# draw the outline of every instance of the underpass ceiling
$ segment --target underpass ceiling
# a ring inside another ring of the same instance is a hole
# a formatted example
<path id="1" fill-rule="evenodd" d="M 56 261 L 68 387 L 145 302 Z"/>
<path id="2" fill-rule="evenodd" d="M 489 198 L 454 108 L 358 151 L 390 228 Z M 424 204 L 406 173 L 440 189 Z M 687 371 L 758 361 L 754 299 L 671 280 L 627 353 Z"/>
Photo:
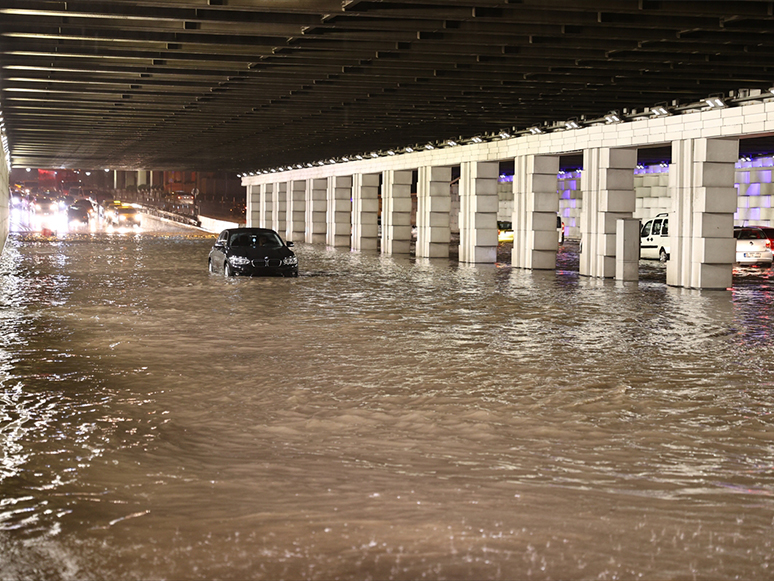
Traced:
<path id="1" fill-rule="evenodd" d="M 208 170 L 247 171 L 510 130 L 522 130 L 569 119 L 597 118 L 611 111 L 639 111 L 659 103 L 692 103 L 714 94 L 769 89 L 774 83 L 774 8 L 771 2 L 488 0 L 469 1 L 265 0 L 192 0 L 96 1 L 0 0 L 0 103 L 14 167 Z"/>

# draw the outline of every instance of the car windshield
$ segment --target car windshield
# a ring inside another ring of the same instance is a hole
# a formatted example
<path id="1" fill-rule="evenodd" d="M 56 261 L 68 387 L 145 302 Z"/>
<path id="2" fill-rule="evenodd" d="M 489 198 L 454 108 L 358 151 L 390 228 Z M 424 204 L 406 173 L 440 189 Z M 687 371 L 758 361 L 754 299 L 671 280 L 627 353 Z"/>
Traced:
<path id="1" fill-rule="evenodd" d="M 742 230 L 739 235 L 739 239 L 759 239 L 766 238 L 762 231 L 758 230 Z"/>
<path id="2" fill-rule="evenodd" d="M 279 247 L 283 245 L 277 234 L 273 232 L 262 232 L 260 233 L 251 232 L 247 233 L 236 233 L 231 236 L 230 243 L 231 247 L 257 247 L 261 246 L 272 247 Z"/>

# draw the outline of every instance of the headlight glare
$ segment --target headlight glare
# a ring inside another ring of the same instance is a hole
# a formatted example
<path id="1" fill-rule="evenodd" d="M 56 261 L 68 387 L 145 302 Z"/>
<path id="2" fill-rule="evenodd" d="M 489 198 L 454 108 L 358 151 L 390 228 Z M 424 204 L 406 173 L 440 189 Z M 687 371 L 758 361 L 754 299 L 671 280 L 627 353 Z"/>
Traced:
<path id="1" fill-rule="evenodd" d="M 298 264 L 298 260 L 296 256 L 290 256 L 283 258 L 282 263 L 285 266 L 294 266 Z"/>
<path id="2" fill-rule="evenodd" d="M 251 262 L 249 258 L 242 256 L 230 256 L 228 259 L 230 264 L 237 266 L 243 266 L 248 264 Z"/>

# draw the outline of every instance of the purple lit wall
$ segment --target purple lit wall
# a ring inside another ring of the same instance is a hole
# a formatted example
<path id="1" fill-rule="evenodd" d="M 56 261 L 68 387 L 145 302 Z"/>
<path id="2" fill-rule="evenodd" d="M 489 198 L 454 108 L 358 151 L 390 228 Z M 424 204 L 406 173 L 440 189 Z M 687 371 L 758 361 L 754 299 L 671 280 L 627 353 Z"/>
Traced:
<path id="1" fill-rule="evenodd" d="M 774 184 L 771 177 L 774 172 L 774 157 L 760 157 L 762 158 L 740 160 L 736 165 L 736 186 L 738 194 L 738 208 L 734 216 L 736 225 L 751 224 L 774 225 L 774 205 L 771 200 L 774 195 Z M 669 167 L 667 163 L 648 165 L 640 164 L 634 171 L 634 180 L 636 199 L 636 207 L 633 217 L 642 220 L 671 210 L 671 198 L 669 194 Z M 580 237 L 579 225 L 582 208 L 581 175 L 583 170 L 560 171 L 558 175 L 559 213 L 565 223 L 567 239 L 576 239 Z M 512 193 L 513 175 L 501 175 L 499 180 L 501 184 L 501 219 L 511 220 L 513 208 Z"/>

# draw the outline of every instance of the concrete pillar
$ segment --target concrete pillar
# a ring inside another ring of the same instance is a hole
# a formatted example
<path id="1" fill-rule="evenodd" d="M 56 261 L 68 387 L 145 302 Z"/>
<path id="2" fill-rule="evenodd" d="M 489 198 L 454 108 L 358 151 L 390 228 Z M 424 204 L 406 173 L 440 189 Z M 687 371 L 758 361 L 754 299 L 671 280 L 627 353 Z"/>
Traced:
<path id="1" fill-rule="evenodd" d="M 418 171 L 417 212 L 417 235 L 416 256 L 430 258 L 448 258 L 451 234 L 450 223 L 451 197 L 450 189 L 451 175 L 451 167 L 420 167 Z"/>
<path id="2" fill-rule="evenodd" d="M 306 184 L 305 199 L 306 208 L 305 217 L 305 243 L 325 243 L 326 239 L 326 221 L 327 179 L 322 178 L 308 180 Z"/>
<path id="3" fill-rule="evenodd" d="M 2 254 L 5 242 L 9 233 L 10 223 L 10 172 L 8 167 L 7 158 L 4 149 L 0 148 L 0 254 Z"/>
<path id="4" fill-rule="evenodd" d="M 738 159 L 739 139 L 713 139 L 702 138 L 675 141 L 672 145 L 672 164 L 670 168 L 669 183 L 672 205 L 669 218 L 670 236 L 670 259 L 667 265 L 667 285 L 701 289 L 726 289 L 732 285 L 732 270 L 735 259 L 735 241 L 733 237 L 733 215 L 737 208 L 737 195 L 735 187 L 735 163 Z"/>
<path id="5" fill-rule="evenodd" d="M 131 186 L 137 186 L 138 172 L 136 171 L 129 170 L 125 171 L 116 171 L 118 182 L 120 185 L 120 189 L 127 190 Z"/>
<path id="6" fill-rule="evenodd" d="M 622 281 L 639 281 L 639 273 L 640 235 L 640 224 L 639 220 L 632 218 L 620 219 L 616 221 L 616 258 L 615 279 Z"/>
<path id="7" fill-rule="evenodd" d="M 147 170 L 137 170 L 136 184 L 139 190 L 139 186 L 144 185 L 149 186 L 150 180 L 150 172 Z"/>
<path id="8" fill-rule="evenodd" d="M 463 162 L 461 166 L 459 185 L 460 185 L 460 238 L 459 261 L 469 263 L 495 263 L 497 258 L 497 214 L 499 207 L 499 200 L 497 192 L 497 182 L 499 174 L 499 162 Z"/>
<path id="9" fill-rule="evenodd" d="M 352 219 L 352 232 L 351 249 L 358 251 L 376 251 L 378 247 L 378 222 L 380 174 L 355 174 L 353 178 L 352 199 L 353 208 Z"/>
<path id="10" fill-rule="evenodd" d="M 305 234 L 305 220 L 306 204 L 305 200 L 307 183 L 305 180 L 297 180 L 289 182 L 289 192 L 287 196 L 287 221 L 285 235 L 286 240 L 293 241 L 303 241 Z"/>
<path id="11" fill-rule="evenodd" d="M 276 184 L 270 183 L 264 185 L 262 193 L 262 203 L 263 213 L 261 219 L 261 227 L 268 228 L 272 228 L 274 221 L 274 212 L 273 214 L 274 204 L 273 200 Z"/>
<path id="12" fill-rule="evenodd" d="M 349 247 L 351 242 L 352 224 L 351 220 L 352 201 L 352 176 L 330 176 L 327 184 L 326 239 L 326 244 L 335 247 Z"/>
<path id="13" fill-rule="evenodd" d="M 284 234 L 286 229 L 287 205 L 287 182 L 274 183 L 272 202 L 272 215 L 271 228 L 280 234 Z"/>
<path id="14" fill-rule="evenodd" d="M 514 231 L 514 240 L 512 254 L 512 266 L 529 269 L 555 269 L 558 246 L 558 235 L 556 227 L 556 218 L 559 207 L 558 180 L 559 156 L 540 155 L 519 156 L 515 159 L 513 184 L 514 196 L 514 209 L 512 219 Z"/>
<path id="15" fill-rule="evenodd" d="M 259 227 L 262 225 L 261 218 L 261 213 L 262 203 L 261 201 L 263 185 L 260 184 L 256 185 L 251 185 L 247 186 L 246 206 L 246 227 Z"/>
<path id="16" fill-rule="evenodd" d="M 411 197 L 412 171 L 401 170 L 401 171 L 388 170 L 383 173 L 382 226 L 381 250 L 383 254 L 409 254 L 411 239 L 411 216 L 412 202 Z"/>
<path id="17" fill-rule="evenodd" d="M 616 228 L 617 220 L 631 218 L 635 210 L 636 202 L 634 187 L 634 171 L 637 161 L 637 148 L 592 148 L 584 151 L 584 167 L 581 180 L 583 193 L 583 208 L 581 216 L 581 233 L 582 247 L 580 257 L 579 271 L 581 275 L 603 278 L 614 278 L 616 270 Z"/>

